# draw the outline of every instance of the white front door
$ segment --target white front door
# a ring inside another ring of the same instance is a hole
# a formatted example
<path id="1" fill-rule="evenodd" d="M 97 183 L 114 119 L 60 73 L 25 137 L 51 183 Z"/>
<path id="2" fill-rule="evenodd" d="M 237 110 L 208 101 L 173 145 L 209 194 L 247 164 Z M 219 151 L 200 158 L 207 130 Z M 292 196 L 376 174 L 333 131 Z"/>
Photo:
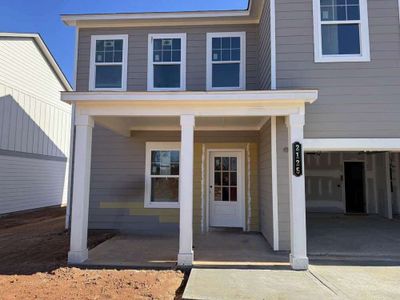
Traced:
<path id="1" fill-rule="evenodd" d="M 209 180 L 210 227 L 244 227 L 244 194 L 242 189 L 244 185 L 243 166 L 243 151 L 211 151 L 209 157 L 210 163 Z"/>

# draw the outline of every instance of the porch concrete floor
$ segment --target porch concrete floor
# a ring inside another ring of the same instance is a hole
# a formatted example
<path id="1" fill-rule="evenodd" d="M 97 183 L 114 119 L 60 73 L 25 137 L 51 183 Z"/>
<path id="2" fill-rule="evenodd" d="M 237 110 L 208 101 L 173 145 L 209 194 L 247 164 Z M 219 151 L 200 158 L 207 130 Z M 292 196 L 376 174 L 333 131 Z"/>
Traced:
<path id="1" fill-rule="evenodd" d="M 330 214 L 322 214 L 310 213 L 307 217 L 308 253 L 311 259 L 331 257 L 332 258 L 362 259 L 389 260 L 396 260 L 400 261 L 400 220 L 391 220 L 375 215 L 352 215 Z"/>
<path id="2" fill-rule="evenodd" d="M 210 232 L 206 234 L 199 234 L 194 237 L 194 252 L 195 260 L 194 265 L 198 267 L 227 267 L 244 268 L 248 267 L 261 268 L 269 266 L 288 266 L 288 253 L 284 252 L 274 253 L 262 235 L 257 233 L 247 233 L 231 231 L 225 232 Z M 83 265 L 96 266 L 125 267 L 152 268 L 170 268 L 175 267 L 178 250 L 178 235 L 147 235 L 132 234 L 128 235 L 120 235 L 108 240 L 89 251 L 89 258 Z"/>

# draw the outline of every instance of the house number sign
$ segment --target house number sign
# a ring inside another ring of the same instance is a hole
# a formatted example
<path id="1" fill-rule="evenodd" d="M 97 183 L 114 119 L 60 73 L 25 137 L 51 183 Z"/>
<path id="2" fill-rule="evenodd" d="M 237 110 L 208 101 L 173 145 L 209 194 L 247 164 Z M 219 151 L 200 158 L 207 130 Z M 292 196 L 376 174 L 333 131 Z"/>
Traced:
<path id="1" fill-rule="evenodd" d="M 292 146 L 293 148 L 293 175 L 297 177 L 298 177 L 302 176 L 303 172 L 303 164 L 302 147 L 301 143 L 297 142 L 294 142 Z"/>

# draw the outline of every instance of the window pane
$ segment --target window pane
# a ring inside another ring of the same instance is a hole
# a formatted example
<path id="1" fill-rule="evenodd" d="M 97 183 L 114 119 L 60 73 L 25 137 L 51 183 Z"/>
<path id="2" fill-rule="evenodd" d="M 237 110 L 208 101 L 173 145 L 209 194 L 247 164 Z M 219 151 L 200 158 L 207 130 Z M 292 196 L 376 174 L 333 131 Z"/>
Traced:
<path id="1" fill-rule="evenodd" d="M 180 62 L 181 60 L 181 51 L 179 50 L 173 50 L 172 53 L 172 61 L 175 62 Z"/>
<path id="2" fill-rule="evenodd" d="M 233 202 L 237 201 L 237 188 L 235 187 L 231 187 L 230 190 L 230 201 L 235 201 Z"/>
<path id="3" fill-rule="evenodd" d="M 217 186 L 221 186 L 221 173 L 217 171 L 217 172 L 214 173 L 214 184 Z"/>
<path id="4" fill-rule="evenodd" d="M 347 19 L 350 20 L 360 20 L 360 13 L 359 6 L 349 6 L 347 9 Z"/>
<path id="5" fill-rule="evenodd" d="M 212 48 L 215 49 L 221 49 L 221 38 L 212 38 Z"/>
<path id="6" fill-rule="evenodd" d="M 222 57 L 222 51 L 220 50 L 213 50 L 212 55 L 212 60 L 215 61 L 221 61 Z"/>
<path id="7" fill-rule="evenodd" d="M 227 186 L 229 185 L 229 172 L 223 172 L 222 181 L 222 185 Z"/>
<path id="8" fill-rule="evenodd" d="M 321 21 L 330 21 L 335 20 L 339 21 L 348 20 L 360 20 L 359 4 L 359 0 L 320 0 L 321 8 Z"/>
<path id="9" fill-rule="evenodd" d="M 232 186 L 236 186 L 237 184 L 237 173 L 235 172 L 231 172 L 230 175 L 230 185 Z"/>
<path id="10" fill-rule="evenodd" d="M 221 159 L 220 157 L 216 157 L 215 160 L 215 170 L 221 170 Z"/>
<path id="11" fill-rule="evenodd" d="M 222 61 L 230 61 L 231 59 L 230 50 L 222 50 Z"/>
<path id="12" fill-rule="evenodd" d="M 100 40 L 96 41 L 96 62 L 122 62 L 123 58 L 123 40 Z"/>
<path id="13" fill-rule="evenodd" d="M 228 37 L 229 38 L 224 37 L 226 38 L 222 38 L 222 49 L 230 49 L 231 47 L 230 42 L 230 38 Z"/>
<path id="14" fill-rule="evenodd" d="M 179 151 L 171 151 L 171 162 L 178 162 L 179 164 Z"/>
<path id="15" fill-rule="evenodd" d="M 160 151 L 152 151 L 152 159 L 151 157 L 152 163 L 155 162 L 160 162 Z"/>
<path id="16" fill-rule="evenodd" d="M 229 187 L 223 187 L 222 190 L 222 201 L 229 201 Z"/>
<path id="17" fill-rule="evenodd" d="M 95 87 L 98 88 L 121 88 L 122 86 L 122 66 L 116 66 L 112 65 L 114 66 L 96 66 L 96 72 Z"/>
<path id="18" fill-rule="evenodd" d="M 236 50 L 232 50 L 231 53 L 231 60 L 233 61 L 237 60 L 235 61 L 240 61 L 240 50 L 238 49 L 234 49 Z"/>
<path id="19" fill-rule="evenodd" d="M 152 163 L 151 175 L 160 175 L 160 163 Z"/>
<path id="20" fill-rule="evenodd" d="M 240 65 L 239 63 L 229 63 L 225 64 L 213 64 L 212 67 L 212 86 L 215 87 L 239 87 L 240 77 L 239 71 Z"/>
<path id="21" fill-rule="evenodd" d="M 221 201 L 222 199 L 222 193 L 221 189 L 223 188 L 220 187 L 215 187 L 214 190 L 214 201 Z"/>
<path id="22" fill-rule="evenodd" d="M 180 62 L 181 60 L 181 39 L 177 38 L 179 39 L 154 39 L 153 46 L 153 61 L 156 62 L 169 62 L 173 61 Z"/>
<path id="23" fill-rule="evenodd" d="M 181 39 L 177 38 L 179 39 L 173 39 L 172 42 L 172 49 L 177 50 L 181 50 Z"/>
<path id="24" fill-rule="evenodd" d="M 342 24 L 340 25 L 322 25 L 322 54 L 325 55 L 350 54 L 360 54 L 360 49 L 359 24 Z"/>
<path id="25" fill-rule="evenodd" d="M 223 157 L 222 160 L 222 166 L 223 170 L 229 170 L 229 157 Z"/>
<path id="26" fill-rule="evenodd" d="M 230 170 L 232 171 L 236 171 L 237 169 L 237 158 L 235 157 L 231 157 L 230 160 Z"/>
<path id="27" fill-rule="evenodd" d="M 151 178 L 151 202 L 178 202 L 179 179 L 180 178 Z"/>
<path id="28" fill-rule="evenodd" d="M 157 88 L 179 88 L 180 86 L 180 65 L 154 65 L 154 87 Z"/>
<path id="29" fill-rule="evenodd" d="M 240 37 L 235 37 L 231 38 L 231 48 L 234 49 L 240 49 Z"/>

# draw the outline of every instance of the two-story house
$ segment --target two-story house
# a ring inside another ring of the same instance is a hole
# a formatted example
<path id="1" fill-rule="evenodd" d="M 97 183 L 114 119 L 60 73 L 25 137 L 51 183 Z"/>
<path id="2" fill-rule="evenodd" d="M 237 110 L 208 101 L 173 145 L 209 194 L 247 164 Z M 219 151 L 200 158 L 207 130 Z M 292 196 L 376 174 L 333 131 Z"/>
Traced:
<path id="1" fill-rule="evenodd" d="M 218 227 L 260 232 L 274 250 L 290 250 L 290 264 L 295 269 L 307 269 L 308 263 L 306 225 L 306 209 L 316 212 L 381 214 L 389 218 L 400 211 L 399 155 L 393 152 L 400 150 L 400 38 L 398 0 L 251 0 L 247 10 L 189 12 L 63 15 L 62 19 L 68 25 L 76 27 L 76 91 L 63 93 L 62 100 L 73 104 L 75 113 L 75 160 L 72 197 L 70 263 L 82 263 L 88 258 L 87 229 L 111 229 L 147 233 L 178 233 L 179 239 L 178 266 L 191 266 L 194 260 L 193 237 Z"/>

